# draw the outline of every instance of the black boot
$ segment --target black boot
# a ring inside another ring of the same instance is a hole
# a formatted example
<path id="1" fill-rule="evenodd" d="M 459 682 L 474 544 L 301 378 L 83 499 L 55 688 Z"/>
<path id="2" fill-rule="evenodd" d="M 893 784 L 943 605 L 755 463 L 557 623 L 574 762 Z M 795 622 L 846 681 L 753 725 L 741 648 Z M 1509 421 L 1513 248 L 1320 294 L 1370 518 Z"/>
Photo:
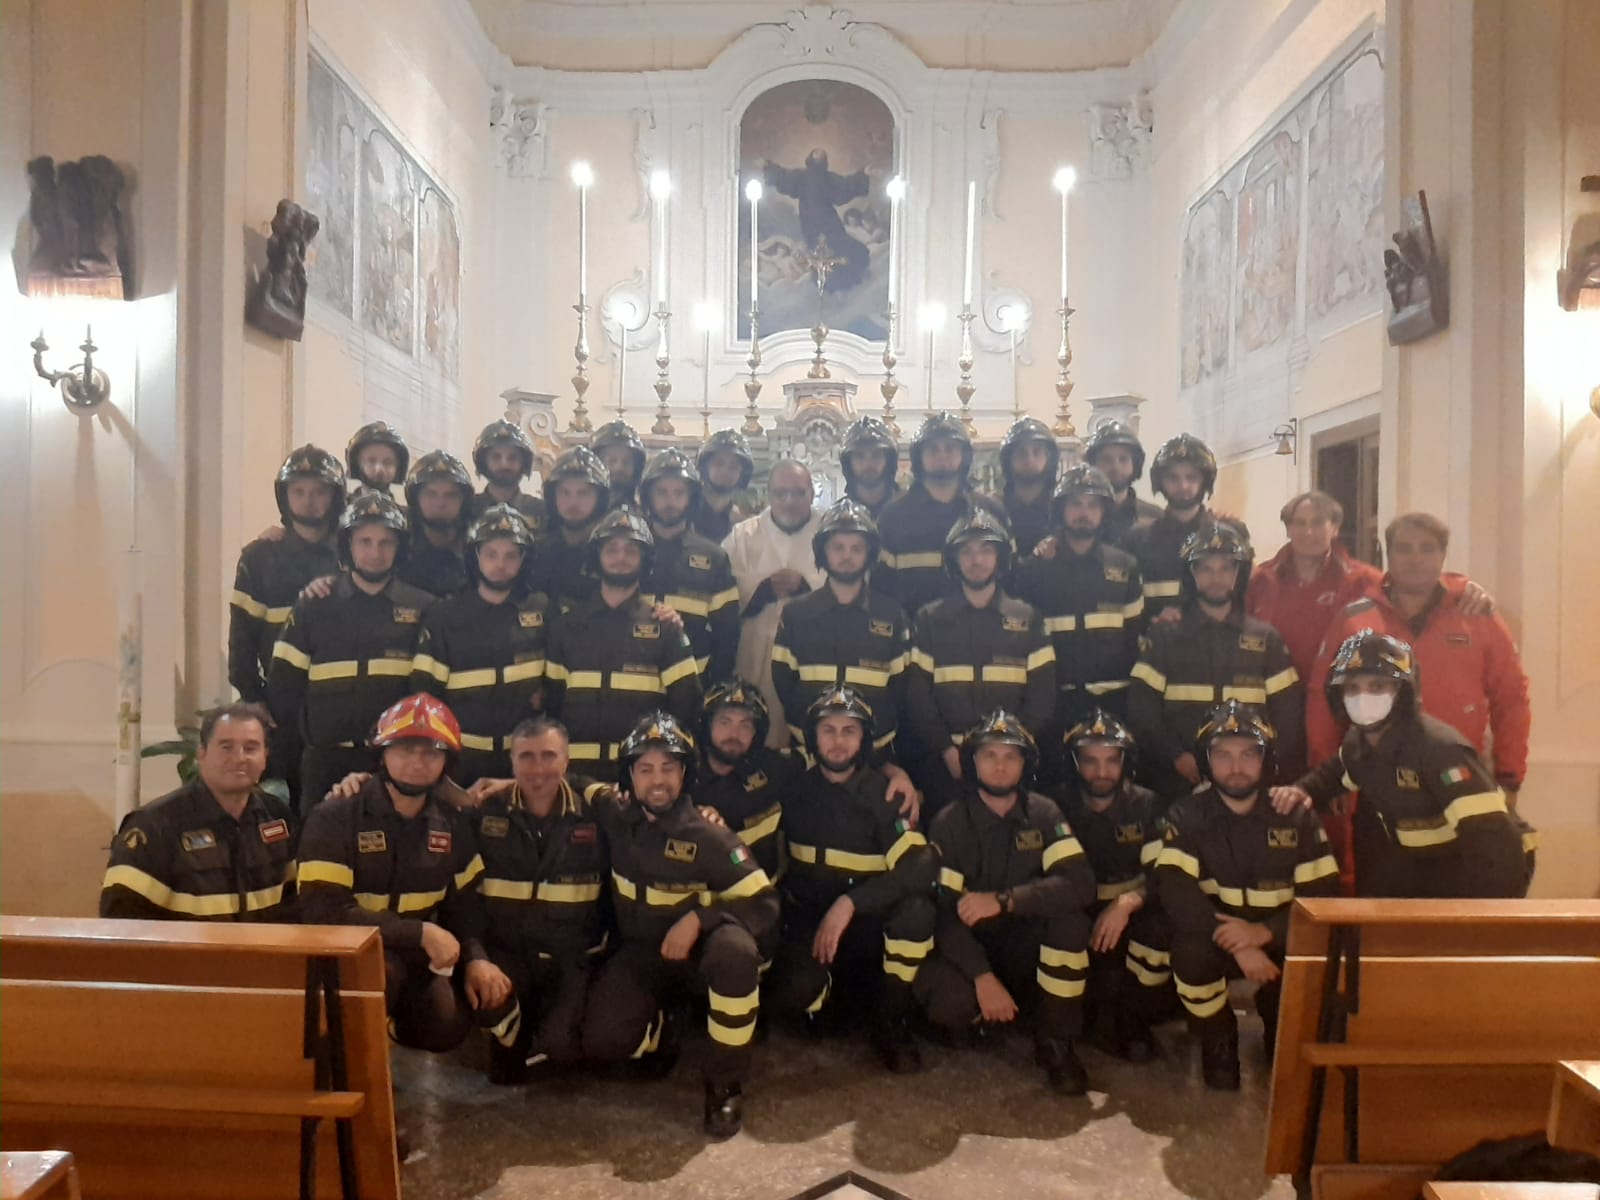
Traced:
<path id="1" fill-rule="evenodd" d="M 1156 1051 L 1149 1023 L 1142 1015 L 1120 1007 L 1115 1016 L 1115 1045 L 1118 1056 L 1130 1062 L 1143 1063 L 1150 1061 Z"/>
<path id="2" fill-rule="evenodd" d="M 1086 1070 L 1076 1054 L 1072 1039 L 1041 1041 L 1036 1048 L 1036 1062 L 1045 1069 L 1049 1086 L 1058 1094 L 1070 1096 L 1082 1096 L 1088 1091 L 1088 1079 Z"/>
<path id="3" fill-rule="evenodd" d="M 1205 1029 L 1200 1038 L 1203 1078 L 1207 1087 L 1215 1090 L 1236 1091 L 1241 1087 L 1237 1026 L 1230 1021 L 1227 1025 Z"/>
<path id="4" fill-rule="evenodd" d="M 526 1047 L 505 1047 L 494 1041 L 490 1048 L 488 1079 L 490 1083 L 497 1086 L 514 1087 L 526 1084 L 528 1074 Z"/>
<path id="5" fill-rule="evenodd" d="M 739 1085 L 720 1087 L 707 1082 L 705 1086 L 704 1115 L 704 1129 L 707 1136 L 715 1140 L 726 1140 L 739 1132 L 742 1126 L 742 1092 Z"/>
<path id="6" fill-rule="evenodd" d="M 880 1057 L 889 1071 L 898 1074 L 909 1074 L 921 1071 L 923 1063 L 907 1017 L 900 1016 L 883 1019 L 876 1024 L 873 1039 Z"/>

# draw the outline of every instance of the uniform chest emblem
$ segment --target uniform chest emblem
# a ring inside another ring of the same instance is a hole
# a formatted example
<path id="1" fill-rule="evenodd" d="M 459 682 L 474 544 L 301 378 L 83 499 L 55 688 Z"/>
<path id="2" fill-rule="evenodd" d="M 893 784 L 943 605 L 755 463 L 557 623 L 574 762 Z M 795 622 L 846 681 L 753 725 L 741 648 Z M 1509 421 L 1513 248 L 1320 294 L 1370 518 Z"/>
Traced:
<path id="1" fill-rule="evenodd" d="M 1398 767 L 1396 773 L 1396 783 L 1399 788 L 1410 790 L 1419 790 L 1421 786 L 1419 775 L 1417 771 L 1411 768 L 1403 767 Z"/>
<path id="2" fill-rule="evenodd" d="M 1002 629 L 1007 632 L 1015 632 L 1026 633 L 1029 627 L 1029 623 L 1025 618 L 1013 617 L 1003 617 L 1002 622 Z"/>
<path id="3" fill-rule="evenodd" d="M 398 624 L 417 624 L 420 619 L 420 609 L 397 607 L 393 611 L 393 621 Z"/>
<path id="4" fill-rule="evenodd" d="M 1285 849 L 1298 848 L 1298 830 L 1293 828 L 1268 828 L 1267 833 L 1267 844 L 1269 848 Z"/>
<path id="5" fill-rule="evenodd" d="M 1107 565 L 1103 571 L 1103 577 L 1107 582 L 1124 583 L 1128 581 L 1128 570 L 1124 567 Z"/>
<path id="6" fill-rule="evenodd" d="M 574 827 L 569 836 L 569 844 L 584 845 L 594 844 L 597 839 L 597 833 L 595 825 L 588 823 L 581 823 Z"/>
<path id="7" fill-rule="evenodd" d="M 452 843 L 452 833 L 448 830 L 429 830 L 427 840 L 427 849 L 429 853 L 447 854 L 451 851 Z"/>
<path id="8" fill-rule="evenodd" d="M 359 853 L 385 853 L 387 849 L 386 833 L 382 830 L 367 830 L 358 832 L 357 847 Z"/>
<path id="9" fill-rule="evenodd" d="M 893 626 L 891 622 L 875 620 L 869 620 L 869 631 L 871 635 L 878 636 L 889 637 L 893 635 Z"/>
<path id="10" fill-rule="evenodd" d="M 1260 635 L 1248 634 L 1242 634 L 1239 639 L 1239 649 L 1249 652 L 1264 652 L 1266 648 L 1266 638 Z"/>
<path id="11" fill-rule="evenodd" d="M 537 611 L 526 611 L 518 613 L 519 625 L 523 628 L 532 628 L 541 627 L 544 623 L 544 613 Z"/>
<path id="12" fill-rule="evenodd" d="M 278 819 L 259 825 L 259 832 L 260 838 L 263 843 L 269 844 L 289 839 L 290 834 L 289 826 L 285 819 Z"/>
<path id="13" fill-rule="evenodd" d="M 1118 844 L 1138 844 L 1144 841 L 1143 827 L 1139 823 L 1117 826 L 1115 837 Z"/>
<path id="14" fill-rule="evenodd" d="M 744 789 L 748 792 L 754 792 L 766 787 L 770 781 L 764 772 L 757 771 L 749 775 L 744 782 Z"/>
<path id="15" fill-rule="evenodd" d="M 504 817 L 486 816 L 480 821 L 480 832 L 482 836 L 489 838 L 506 838 L 509 833 L 509 819 Z"/>
<path id="16" fill-rule="evenodd" d="M 633 627 L 633 637 L 640 639 L 658 639 L 660 635 L 660 626 L 655 623 L 636 623 Z"/>
<path id="17" fill-rule="evenodd" d="M 1044 845 L 1044 836 L 1041 830 L 1029 828 L 1020 831 L 1015 835 L 1014 846 L 1016 850 L 1023 851 L 1042 850 Z"/>
<path id="18" fill-rule="evenodd" d="M 687 565 L 692 569 L 705 570 L 709 570 L 711 566 L 711 561 L 709 557 L 704 555 L 691 554 L 687 556 Z"/>
<path id="19" fill-rule="evenodd" d="M 673 861 L 685 863 L 691 863 L 695 861 L 698 850 L 698 844 L 692 841 L 676 839 L 668 839 L 665 846 L 664 853 L 666 858 Z"/>
<path id="20" fill-rule="evenodd" d="M 181 845 L 184 851 L 191 852 L 215 848 L 216 844 L 216 838 L 214 832 L 210 830 L 185 831 L 181 836 Z"/>
<path id="21" fill-rule="evenodd" d="M 1446 634 L 1445 640 L 1448 644 L 1466 646 L 1470 646 L 1471 642 L 1471 634 L 1463 633 Z"/>

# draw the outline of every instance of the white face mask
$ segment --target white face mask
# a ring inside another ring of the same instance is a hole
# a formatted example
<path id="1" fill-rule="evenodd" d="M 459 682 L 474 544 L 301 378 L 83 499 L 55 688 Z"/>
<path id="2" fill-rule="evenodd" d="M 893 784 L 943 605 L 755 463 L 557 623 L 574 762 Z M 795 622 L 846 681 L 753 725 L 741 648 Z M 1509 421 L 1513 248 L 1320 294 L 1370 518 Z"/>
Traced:
<path id="1" fill-rule="evenodd" d="M 1354 724 L 1361 727 L 1369 727 L 1380 723 L 1388 717 L 1393 707 L 1395 697 L 1394 693 L 1361 693 L 1344 696 L 1344 703 L 1347 713 Z"/>

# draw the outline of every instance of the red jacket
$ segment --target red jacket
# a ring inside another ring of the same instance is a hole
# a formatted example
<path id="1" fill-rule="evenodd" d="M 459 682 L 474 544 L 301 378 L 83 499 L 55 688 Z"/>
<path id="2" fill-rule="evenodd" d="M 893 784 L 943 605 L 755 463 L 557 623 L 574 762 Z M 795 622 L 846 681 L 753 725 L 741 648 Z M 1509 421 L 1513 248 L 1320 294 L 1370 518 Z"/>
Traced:
<path id="1" fill-rule="evenodd" d="M 1307 686 L 1307 735 L 1311 763 L 1319 763 L 1337 752 L 1345 721 L 1335 719 L 1326 702 L 1325 687 L 1334 656 L 1346 637 L 1368 627 L 1411 643 L 1419 672 L 1423 712 L 1454 727 L 1483 755 L 1492 728 L 1495 775 L 1502 787 L 1519 788 L 1525 775 L 1531 718 L 1528 681 L 1509 630 L 1499 615 L 1463 616 L 1457 604 L 1467 581 L 1463 576 L 1445 575 L 1445 595 L 1429 614 L 1421 635 L 1413 634 L 1409 621 L 1392 606 L 1383 587 L 1346 607 L 1329 627 Z"/>
<path id="2" fill-rule="evenodd" d="M 1302 583 L 1295 572 L 1292 548 L 1287 542 L 1273 558 L 1254 567 L 1246 597 L 1247 613 L 1276 627 L 1302 680 L 1309 680 L 1329 626 L 1347 604 L 1378 591 L 1383 574 L 1376 568 L 1352 557 L 1336 542 L 1321 571 L 1310 583 Z"/>

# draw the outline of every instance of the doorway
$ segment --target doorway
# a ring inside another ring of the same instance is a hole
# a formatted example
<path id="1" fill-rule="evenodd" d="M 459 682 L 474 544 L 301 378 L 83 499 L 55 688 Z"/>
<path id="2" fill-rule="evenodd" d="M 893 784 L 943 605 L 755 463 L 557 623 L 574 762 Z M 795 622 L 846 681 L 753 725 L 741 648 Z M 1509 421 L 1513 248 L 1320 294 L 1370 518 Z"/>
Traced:
<path id="1" fill-rule="evenodd" d="M 1372 419 L 1326 431 L 1315 437 L 1313 444 L 1313 487 L 1329 494 L 1339 501 L 1345 514 L 1339 536 L 1353 556 L 1380 568 L 1384 565 L 1378 527 L 1379 433 L 1377 419 Z"/>

